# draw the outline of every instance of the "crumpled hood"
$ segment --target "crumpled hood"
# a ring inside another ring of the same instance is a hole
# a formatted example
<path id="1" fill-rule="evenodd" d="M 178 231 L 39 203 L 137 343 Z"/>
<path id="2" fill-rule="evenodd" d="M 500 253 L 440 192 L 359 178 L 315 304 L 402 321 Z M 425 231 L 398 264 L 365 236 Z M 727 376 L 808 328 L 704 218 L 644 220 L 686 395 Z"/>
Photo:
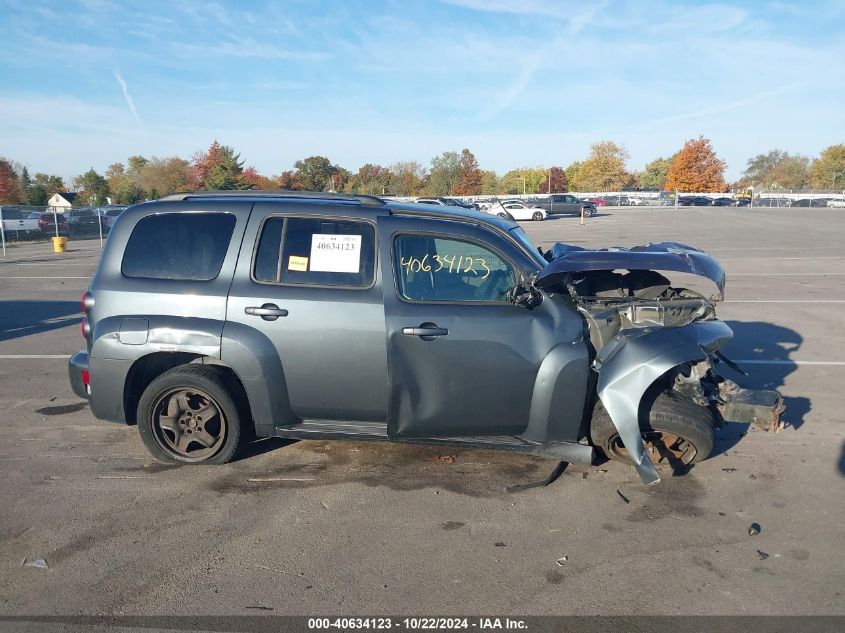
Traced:
<path id="1" fill-rule="evenodd" d="M 543 288 L 558 282 L 568 273 L 583 271 L 614 270 L 620 269 L 631 270 L 664 270 L 690 273 L 712 280 L 719 290 L 718 299 L 724 299 L 725 272 L 719 263 L 705 252 L 691 246 L 667 241 L 628 248 L 620 247 L 592 250 L 568 244 L 557 243 L 543 255 L 550 262 L 538 275 L 534 282 L 534 287 Z"/>

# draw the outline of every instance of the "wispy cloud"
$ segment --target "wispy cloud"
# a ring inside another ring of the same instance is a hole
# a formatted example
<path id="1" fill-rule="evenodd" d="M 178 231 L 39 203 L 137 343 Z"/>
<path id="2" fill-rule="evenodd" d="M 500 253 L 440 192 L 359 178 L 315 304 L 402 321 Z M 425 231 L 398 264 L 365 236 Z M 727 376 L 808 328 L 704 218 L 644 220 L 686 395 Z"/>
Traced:
<path id="1" fill-rule="evenodd" d="M 126 102 L 133 116 L 138 124 L 141 125 L 141 121 L 132 97 L 129 92 L 127 83 L 117 71 L 113 71 L 113 74 L 121 88 Z"/>

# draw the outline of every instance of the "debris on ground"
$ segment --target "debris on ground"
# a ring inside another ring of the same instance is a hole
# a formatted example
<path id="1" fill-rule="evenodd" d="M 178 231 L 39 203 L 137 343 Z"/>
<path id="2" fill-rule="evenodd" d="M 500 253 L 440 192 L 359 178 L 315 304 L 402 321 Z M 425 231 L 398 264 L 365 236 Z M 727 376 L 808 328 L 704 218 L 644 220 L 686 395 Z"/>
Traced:
<path id="1" fill-rule="evenodd" d="M 563 567 L 565 562 L 568 560 L 568 556 L 562 556 L 561 558 L 557 559 L 556 564 L 559 566 Z"/>
<path id="2" fill-rule="evenodd" d="M 494 546 L 497 547 L 505 547 L 507 543 L 500 541 L 499 542 L 495 542 Z"/>
<path id="3" fill-rule="evenodd" d="M 450 464 L 454 463 L 456 458 L 452 455 L 434 455 L 432 458 L 433 461 L 440 461 L 445 463 Z"/>
<path id="4" fill-rule="evenodd" d="M 617 487 L 616 491 L 619 496 L 626 504 L 630 503 L 630 501 Z"/>
<path id="5" fill-rule="evenodd" d="M 39 559 L 31 559 L 27 557 L 22 560 L 21 566 L 26 566 L 33 567 L 41 569 L 49 569 L 48 565 L 45 559 L 37 558 Z"/>
<path id="6" fill-rule="evenodd" d="M 761 561 L 762 560 L 766 560 L 770 555 L 767 553 L 759 549 L 757 549 L 757 553 Z"/>
<path id="7" fill-rule="evenodd" d="M 755 480 L 757 479 L 757 476 L 753 474 L 750 474 L 748 479 Z"/>
<path id="8" fill-rule="evenodd" d="M 509 493 L 517 492 L 529 489 L 548 486 L 559 478 L 567 468 L 569 464 L 568 462 L 561 461 L 547 478 L 541 481 L 524 484 L 517 484 L 505 487 L 505 491 Z"/>
<path id="9" fill-rule="evenodd" d="M 730 473 L 735 472 L 738 470 L 735 468 L 722 468 L 722 471 L 725 472 Z"/>
<path id="10" fill-rule="evenodd" d="M 761 526 L 757 523 L 755 522 L 750 525 L 748 529 L 748 534 L 751 536 L 755 536 L 761 533 Z"/>
<path id="11" fill-rule="evenodd" d="M 259 605 L 255 606 L 245 606 L 244 609 L 260 610 L 265 611 L 271 611 L 275 608 L 264 606 Z"/>

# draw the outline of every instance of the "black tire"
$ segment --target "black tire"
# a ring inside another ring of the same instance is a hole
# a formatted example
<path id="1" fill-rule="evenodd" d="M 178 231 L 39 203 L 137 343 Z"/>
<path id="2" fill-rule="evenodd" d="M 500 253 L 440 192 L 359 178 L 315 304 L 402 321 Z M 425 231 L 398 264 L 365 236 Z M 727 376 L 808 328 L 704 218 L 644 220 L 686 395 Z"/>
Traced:
<path id="1" fill-rule="evenodd" d="M 249 434 L 250 420 L 244 404 L 242 390 L 236 381 L 214 367 L 197 364 L 188 364 L 173 368 L 154 379 L 141 395 L 137 410 L 137 423 L 142 440 L 149 451 L 159 461 L 171 464 L 225 464 L 232 459 Z M 189 404 L 178 421 L 169 410 L 170 400 L 183 393 L 187 394 L 185 402 Z M 212 405 L 217 409 L 217 416 L 207 417 L 205 421 L 195 416 L 192 422 L 209 425 L 189 428 L 181 419 L 191 420 L 191 412 L 199 412 Z M 183 434 L 190 437 L 183 454 L 177 449 Z M 216 441 L 209 447 L 200 443 L 201 437 L 211 437 Z M 173 431 L 174 421 L 181 429 L 178 435 Z"/>
<path id="2" fill-rule="evenodd" d="M 671 391 L 663 391 L 654 396 L 646 397 L 640 411 L 640 428 L 647 445 L 647 453 L 655 464 L 668 464 L 674 468 L 690 465 L 704 460 L 711 454 L 714 445 L 716 421 L 711 410 L 695 403 Z M 593 444 L 609 458 L 630 463 L 630 459 L 621 442 L 616 428 L 599 400 L 593 414 L 590 433 Z"/>
<path id="3" fill-rule="evenodd" d="M 585 217 L 589 217 L 594 216 L 596 212 L 595 208 L 591 207 L 584 207 L 583 212 L 583 213 Z"/>
<path id="4" fill-rule="evenodd" d="M 542 213 L 538 211 L 539 212 L 534 212 L 532 219 L 534 221 L 542 221 L 544 218 Z"/>

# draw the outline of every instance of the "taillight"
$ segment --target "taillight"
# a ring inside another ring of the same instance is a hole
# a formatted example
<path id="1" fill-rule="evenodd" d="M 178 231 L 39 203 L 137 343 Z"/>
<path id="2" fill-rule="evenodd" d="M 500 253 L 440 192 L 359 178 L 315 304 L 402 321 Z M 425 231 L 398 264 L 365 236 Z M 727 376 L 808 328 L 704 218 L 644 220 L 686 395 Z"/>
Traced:
<path id="1" fill-rule="evenodd" d="M 82 373 L 82 380 L 84 385 L 88 386 L 90 382 L 90 375 L 88 370 L 83 370 Z"/>
<path id="2" fill-rule="evenodd" d="M 85 291 L 82 296 L 81 303 L 82 313 L 84 314 L 86 311 L 86 300 L 88 292 L 86 291 Z"/>

